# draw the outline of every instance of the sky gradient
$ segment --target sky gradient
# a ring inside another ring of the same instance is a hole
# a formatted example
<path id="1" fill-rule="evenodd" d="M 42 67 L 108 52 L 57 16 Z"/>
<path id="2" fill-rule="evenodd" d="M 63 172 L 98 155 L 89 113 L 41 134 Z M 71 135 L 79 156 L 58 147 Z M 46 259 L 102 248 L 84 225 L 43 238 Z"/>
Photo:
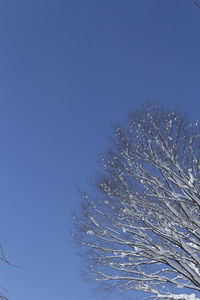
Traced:
<path id="1" fill-rule="evenodd" d="M 27 271 L 2 265 L 0 275 L 0 285 L 7 289 L 10 300 L 93 300 L 97 298 L 90 291 L 90 285 L 81 280 L 79 271 L 80 261 L 69 238 L 69 227 L 71 223 L 71 213 L 79 199 L 77 187 L 89 189 L 88 180 L 98 167 L 98 157 L 107 147 L 112 123 L 124 120 L 128 111 L 137 107 L 140 101 L 156 100 L 167 108 L 177 108 L 188 113 L 191 118 L 198 119 L 200 112 L 200 10 L 193 5 L 192 0 L 179 1 L 143 0 L 84 0 L 33 0 L 0 0 L 0 175 L 0 196 L 1 202 L 0 237 L 4 240 L 3 244 L 12 262 L 24 267 Z M 137 293 L 132 293 L 132 299 L 138 300 L 142 297 Z M 115 295 L 109 295 L 103 299 L 116 299 Z"/>

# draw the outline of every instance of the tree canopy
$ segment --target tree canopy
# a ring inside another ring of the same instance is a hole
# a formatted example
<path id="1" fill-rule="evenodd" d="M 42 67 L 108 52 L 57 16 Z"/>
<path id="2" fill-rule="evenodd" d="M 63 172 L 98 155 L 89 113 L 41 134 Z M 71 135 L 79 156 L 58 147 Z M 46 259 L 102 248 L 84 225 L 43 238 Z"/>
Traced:
<path id="1" fill-rule="evenodd" d="M 198 121 L 192 125 L 186 116 L 178 112 L 162 110 L 158 105 L 145 105 L 134 111 L 130 112 L 125 126 L 117 125 L 113 128 L 112 147 L 101 158 L 101 169 L 95 177 L 91 194 L 82 193 L 81 208 L 74 217 L 75 229 L 73 236 L 76 243 L 81 246 L 80 253 L 85 259 L 84 266 L 88 278 L 102 284 L 105 289 L 123 291 L 132 290 L 145 291 L 152 299 L 197 299 L 195 295 L 200 291 L 200 150 L 200 131 Z M 178 293 L 184 288 L 184 293 Z"/>

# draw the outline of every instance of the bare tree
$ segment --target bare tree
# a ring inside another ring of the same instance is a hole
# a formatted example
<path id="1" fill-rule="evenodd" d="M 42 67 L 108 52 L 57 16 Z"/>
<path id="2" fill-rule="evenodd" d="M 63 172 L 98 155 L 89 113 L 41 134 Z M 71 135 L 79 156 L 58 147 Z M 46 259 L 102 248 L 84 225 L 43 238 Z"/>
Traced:
<path id="1" fill-rule="evenodd" d="M 102 171 L 95 177 L 93 197 L 84 193 L 81 202 L 81 208 L 75 217 L 75 231 L 73 235 L 76 243 L 81 246 L 80 252 L 85 258 L 85 262 L 88 278 L 101 283 L 107 288 L 121 290 L 135 290 L 147 292 L 147 296 L 154 299 L 195 299 L 200 291 L 200 156 L 200 128 L 198 123 L 190 124 L 186 116 L 172 111 L 167 112 L 155 105 L 146 105 L 137 110 L 130 113 L 126 127 L 115 126 L 112 139 L 113 147 L 101 159 Z M 186 294 L 178 293 L 183 287 Z"/>
<path id="2" fill-rule="evenodd" d="M 8 257 L 5 253 L 1 244 L 0 245 L 0 261 L 9 265 L 15 266 L 9 262 Z M 5 292 L 3 293 L 0 292 L 0 299 L 3 300 L 10 300 L 4 295 L 6 291 L 4 288 L 0 287 L 1 290 Z"/>

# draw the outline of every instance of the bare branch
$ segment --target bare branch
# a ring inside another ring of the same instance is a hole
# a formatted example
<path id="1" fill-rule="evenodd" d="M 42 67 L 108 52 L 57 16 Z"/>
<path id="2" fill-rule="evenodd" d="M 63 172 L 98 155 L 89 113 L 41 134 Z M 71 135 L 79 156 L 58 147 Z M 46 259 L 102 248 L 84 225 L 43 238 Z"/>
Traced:
<path id="1" fill-rule="evenodd" d="M 197 1 L 193 0 L 195 1 L 193 1 L 195 5 L 199 8 L 200 8 L 200 6 Z"/>

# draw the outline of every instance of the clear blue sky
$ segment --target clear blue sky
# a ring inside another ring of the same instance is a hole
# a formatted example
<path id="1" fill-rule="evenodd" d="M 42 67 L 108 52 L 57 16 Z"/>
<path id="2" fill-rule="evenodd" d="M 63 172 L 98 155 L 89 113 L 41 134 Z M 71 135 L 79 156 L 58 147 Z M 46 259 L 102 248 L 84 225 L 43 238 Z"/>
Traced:
<path id="1" fill-rule="evenodd" d="M 9 291 L 10 300 L 91 300 L 96 298 L 90 293 L 89 285 L 81 280 L 79 270 L 80 262 L 67 235 L 71 217 L 71 212 L 78 200 L 77 185 L 87 189 L 88 178 L 97 168 L 98 155 L 107 148 L 111 123 L 124 119 L 128 110 L 136 108 L 138 103 L 142 100 L 156 99 L 166 107 L 180 108 L 189 113 L 192 118 L 198 118 L 200 113 L 200 10 L 193 5 L 192 0 L 179 1 L 143 0 L 58 0 L 54 1 L 50 0 L 0 0 L 0 165 L 0 196 L 1 202 L 0 235 L 5 241 L 4 245 L 13 262 L 23 266 L 27 271 L 1 265 L 0 284 Z M 142 296 L 134 293 L 132 299 L 139 300 Z M 107 296 L 108 300 L 117 298 L 113 296 Z"/>

